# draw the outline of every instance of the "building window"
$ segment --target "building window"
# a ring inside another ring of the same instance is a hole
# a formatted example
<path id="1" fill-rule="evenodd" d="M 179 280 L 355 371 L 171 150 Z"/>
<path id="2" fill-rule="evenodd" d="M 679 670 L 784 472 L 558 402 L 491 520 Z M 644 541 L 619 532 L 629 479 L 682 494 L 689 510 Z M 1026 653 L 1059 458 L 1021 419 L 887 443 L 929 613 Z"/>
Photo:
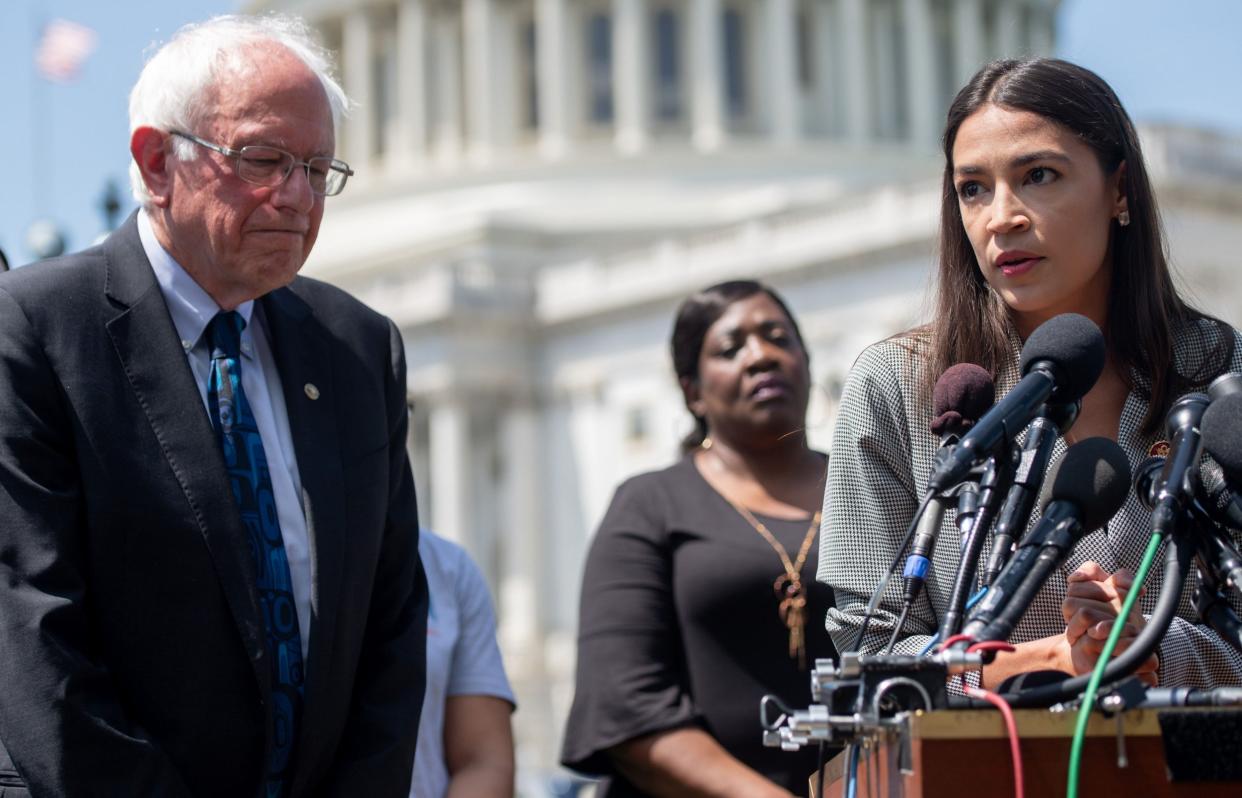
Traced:
<path id="1" fill-rule="evenodd" d="M 680 36 L 678 15 L 671 9 L 660 9 L 654 16 L 655 70 L 656 83 L 655 102 L 656 119 L 667 122 L 677 121 L 682 115 L 682 96 Z"/>
<path id="2" fill-rule="evenodd" d="M 746 35 L 745 20 L 741 12 L 734 8 L 730 8 L 724 11 L 723 22 L 726 102 L 729 116 L 733 118 L 740 118 L 745 116 L 747 112 L 746 59 L 745 40 Z"/>
<path id="3" fill-rule="evenodd" d="M 614 117 L 612 76 L 612 27 L 610 15 L 603 13 L 591 13 L 587 18 L 587 84 L 589 117 L 591 122 L 598 125 L 611 124 Z"/>

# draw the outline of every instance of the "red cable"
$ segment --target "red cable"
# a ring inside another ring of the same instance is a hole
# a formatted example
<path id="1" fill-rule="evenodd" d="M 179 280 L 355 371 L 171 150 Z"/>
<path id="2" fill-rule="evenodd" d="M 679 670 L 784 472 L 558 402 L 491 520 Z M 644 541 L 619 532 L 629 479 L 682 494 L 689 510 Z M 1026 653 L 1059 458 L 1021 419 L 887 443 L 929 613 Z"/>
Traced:
<path id="1" fill-rule="evenodd" d="M 1012 645 L 1004 641 L 994 640 L 982 641 L 971 644 L 967 649 L 967 653 L 972 653 L 976 651 L 999 651 L 1012 652 L 1016 650 Z"/>
<path id="2" fill-rule="evenodd" d="M 975 640 L 972 636 L 959 633 L 951 636 L 940 644 L 940 650 L 947 650 L 952 645 L 958 642 L 967 641 L 971 641 Z"/>
<path id="3" fill-rule="evenodd" d="M 1024 781 L 1019 739 L 1015 720 L 1011 709 L 1007 702 L 999 695 L 984 689 L 967 686 L 966 691 L 969 696 L 985 700 L 994 705 L 1002 714 L 1008 733 L 1014 772 L 1015 792 L 1015 798 L 1024 798 Z"/>

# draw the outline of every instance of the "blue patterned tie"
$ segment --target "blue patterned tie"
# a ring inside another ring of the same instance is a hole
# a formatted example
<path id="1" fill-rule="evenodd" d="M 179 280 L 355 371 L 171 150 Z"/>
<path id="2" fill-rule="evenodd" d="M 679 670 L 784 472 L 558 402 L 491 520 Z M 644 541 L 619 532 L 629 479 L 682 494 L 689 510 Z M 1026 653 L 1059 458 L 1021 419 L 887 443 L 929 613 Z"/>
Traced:
<path id="1" fill-rule="evenodd" d="M 260 434 L 241 385 L 240 362 L 240 335 L 246 321 L 235 311 L 217 313 L 206 330 L 212 359 L 208 390 L 208 403 L 213 426 L 222 449 L 233 493 L 250 537 L 250 545 L 257 572 L 257 588 L 266 634 L 266 647 L 272 675 L 271 720 L 273 724 L 273 745 L 266 769 L 265 790 L 266 798 L 278 798 L 284 794 L 301 710 L 304 675 L 299 630 L 288 561 L 283 543 L 269 470 Z"/>

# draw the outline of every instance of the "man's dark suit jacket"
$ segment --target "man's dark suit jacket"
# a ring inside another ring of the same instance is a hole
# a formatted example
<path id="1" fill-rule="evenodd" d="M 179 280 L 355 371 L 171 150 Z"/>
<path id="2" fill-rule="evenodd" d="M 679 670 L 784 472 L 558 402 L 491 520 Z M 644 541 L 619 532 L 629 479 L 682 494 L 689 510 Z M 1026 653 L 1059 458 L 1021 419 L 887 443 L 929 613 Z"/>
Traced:
<path id="1" fill-rule="evenodd" d="M 101 246 L 0 276 L 0 743 L 0 794 L 20 776 L 35 796 L 255 796 L 268 749 L 270 677 L 249 545 L 201 397 L 132 218 Z M 406 795 L 423 693 L 427 588 L 418 558 L 415 495 L 405 449 L 407 422 L 404 352 L 393 324 L 328 284 L 302 278 L 259 299 L 280 377 L 301 480 L 315 576 L 303 714 L 291 795 Z"/>

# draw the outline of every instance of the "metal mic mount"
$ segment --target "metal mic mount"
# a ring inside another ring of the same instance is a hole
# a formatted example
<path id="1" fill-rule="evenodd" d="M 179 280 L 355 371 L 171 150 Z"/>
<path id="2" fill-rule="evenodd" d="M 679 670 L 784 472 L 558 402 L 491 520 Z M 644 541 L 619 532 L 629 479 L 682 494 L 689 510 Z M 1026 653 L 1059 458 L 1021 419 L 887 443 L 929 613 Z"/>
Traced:
<path id="1" fill-rule="evenodd" d="M 1106 713 L 1115 713 L 1136 709 L 1179 707 L 1230 706 L 1242 706 L 1242 687 L 1231 686 L 1203 689 L 1182 687 L 1174 688 L 1147 687 L 1136 677 L 1130 677 L 1097 698 L 1097 708 Z"/>
<path id="2" fill-rule="evenodd" d="M 944 709 L 949 705 L 945 684 L 948 675 L 983 669 L 983 654 L 949 651 L 932 656 L 843 654 L 839 668 L 832 659 L 817 659 L 811 674 L 812 705 L 807 709 L 793 710 L 783 706 L 774 696 L 764 696 L 760 709 L 764 745 L 793 752 L 813 743 L 849 744 L 900 729 L 905 714 L 917 710 Z"/>

